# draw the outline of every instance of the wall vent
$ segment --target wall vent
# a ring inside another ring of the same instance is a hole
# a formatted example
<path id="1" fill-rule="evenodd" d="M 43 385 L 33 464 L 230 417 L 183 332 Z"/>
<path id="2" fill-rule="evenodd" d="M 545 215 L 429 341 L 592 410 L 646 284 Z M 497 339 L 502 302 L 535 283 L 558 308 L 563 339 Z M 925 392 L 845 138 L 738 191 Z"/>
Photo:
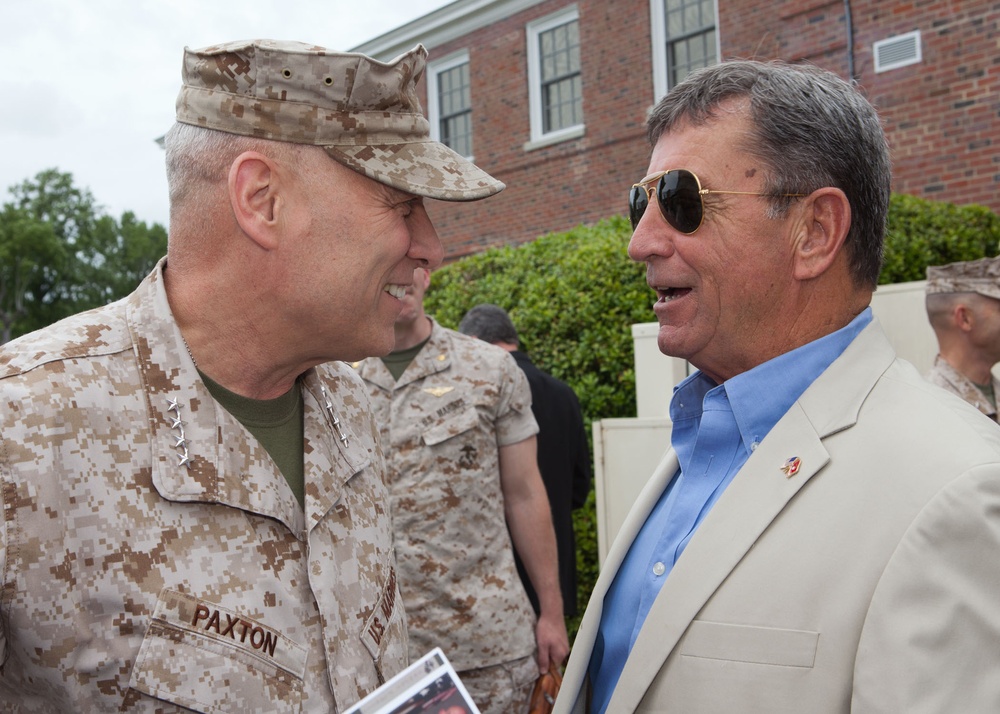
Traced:
<path id="1" fill-rule="evenodd" d="M 922 62 L 920 31 L 918 30 L 908 33 L 899 35 L 875 42 L 873 46 L 873 53 L 875 60 L 875 69 L 877 73 Z"/>

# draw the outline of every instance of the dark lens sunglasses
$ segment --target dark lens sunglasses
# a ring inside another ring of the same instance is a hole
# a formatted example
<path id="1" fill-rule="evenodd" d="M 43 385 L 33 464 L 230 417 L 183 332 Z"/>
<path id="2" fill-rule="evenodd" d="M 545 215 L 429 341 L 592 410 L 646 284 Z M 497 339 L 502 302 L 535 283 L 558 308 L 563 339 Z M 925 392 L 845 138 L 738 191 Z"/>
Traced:
<path id="1" fill-rule="evenodd" d="M 631 187 L 629 198 L 629 217 L 634 231 L 649 204 L 652 195 L 655 191 L 660 214 L 669 225 L 680 232 L 689 235 L 695 233 L 702 223 L 704 216 L 703 196 L 707 194 L 725 194 L 763 196 L 771 194 L 755 192 L 727 191 L 703 189 L 698 178 L 693 172 L 683 169 L 675 169 L 653 174 Z M 785 197 L 800 197 L 805 194 L 779 194 Z"/>

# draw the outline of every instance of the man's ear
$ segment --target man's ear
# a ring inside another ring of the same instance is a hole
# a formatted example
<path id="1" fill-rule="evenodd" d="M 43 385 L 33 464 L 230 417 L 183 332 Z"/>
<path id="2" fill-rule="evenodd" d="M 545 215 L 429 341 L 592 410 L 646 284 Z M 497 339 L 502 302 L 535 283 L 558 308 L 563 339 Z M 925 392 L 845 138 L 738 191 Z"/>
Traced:
<path id="1" fill-rule="evenodd" d="M 797 227 L 799 234 L 795 247 L 794 262 L 794 275 L 797 279 L 804 280 L 817 277 L 829 269 L 843 249 L 851 223 L 851 208 L 845 194 L 838 188 L 826 187 L 815 191 L 800 201 L 801 222 Z"/>
<path id="2" fill-rule="evenodd" d="M 975 325 L 975 316 L 974 312 L 966 302 L 959 302 L 954 305 L 951 313 L 951 317 L 954 325 L 961 331 L 966 333 L 971 332 Z"/>
<path id="3" fill-rule="evenodd" d="M 249 151 L 238 156 L 231 165 L 228 178 L 229 197 L 236 221 L 247 236 L 266 250 L 274 249 L 278 242 L 279 213 L 285 207 L 276 165 L 273 160 L 257 152 Z"/>

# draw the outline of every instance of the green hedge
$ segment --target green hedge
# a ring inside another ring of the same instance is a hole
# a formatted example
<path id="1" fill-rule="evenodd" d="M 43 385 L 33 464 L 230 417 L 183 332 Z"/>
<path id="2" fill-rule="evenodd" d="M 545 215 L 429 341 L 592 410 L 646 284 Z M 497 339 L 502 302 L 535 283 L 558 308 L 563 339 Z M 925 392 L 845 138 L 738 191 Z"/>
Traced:
<path id="1" fill-rule="evenodd" d="M 444 325 L 455 328 L 466 310 L 481 302 L 495 303 L 508 310 L 520 334 L 522 345 L 540 368 L 567 382 L 578 394 L 588 428 L 593 419 L 636 416 L 634 363 L 631 324 L 656 321 L 652 308 L 654 297 L 645 282 L 645 266 L 631 262 L 626 252 L 631 230 L 624 217 L 614 217 L 590 226 L 580 226 L 565 233 L 549 234 L 521 246 L 496 248 L 457 261 L 436 271 L 425 300 L 426 310 Z M 890 283 L 924 279 L 925 266 L 997 255 L 1000 244 L 1000 218 L 986 208 L 933 202 L 896 194 L 891 198 L 885 267 L 879 282 Z M 592 492 L 586 507 L 573 513 L 578 546 L 579 604 L 583 610 L 597 576 L 596 519 Z M 567 623 L 573 637 L 579 619 Z"/>
<path id="2" fill-rule="evenodd" d="M 926 266 L 997 256 L 1000 246 L 1000 217 L 986 207 L 974 205 L 958 206 L 948 203 L 929 201 L 906 195 L 896 194 L 891 197 L 884 264 L 879 283 L 886 284 L 923 280 Z"/>
<path id="3" fill-rule="evenodd" d="M 585 414 L 590 418 L 634 416 L 635 408 L 631 324 L 654 320 L 652 292 L 646 287 L 644 266 L 630 261 L 626 253 L 630 232 L 626 220 L 617 217 L 592 226 L 581 226 L 565 233 L 547 235 L 518 247 L 493 248 L 436 271 L 424 303 L 429 313 L 446 326 L 455 327 L 468 309 L 481 302 L 495 303 L 506 309 L 517 327 L 524 348 L 541 368 L 568 383 L 577 391 Z"/>

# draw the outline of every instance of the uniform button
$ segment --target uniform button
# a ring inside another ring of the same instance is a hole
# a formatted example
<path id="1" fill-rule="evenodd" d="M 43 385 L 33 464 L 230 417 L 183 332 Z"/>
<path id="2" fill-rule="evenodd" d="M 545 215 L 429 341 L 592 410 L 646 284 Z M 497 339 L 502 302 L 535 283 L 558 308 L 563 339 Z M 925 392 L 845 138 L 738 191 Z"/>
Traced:
<path id="1" fill-rule="evenodd" d="M 663 575 L 666 569 L 664 564 L 661 562 L 656 562 L 653 567 L 653 574 L 658 577 Z"/>

